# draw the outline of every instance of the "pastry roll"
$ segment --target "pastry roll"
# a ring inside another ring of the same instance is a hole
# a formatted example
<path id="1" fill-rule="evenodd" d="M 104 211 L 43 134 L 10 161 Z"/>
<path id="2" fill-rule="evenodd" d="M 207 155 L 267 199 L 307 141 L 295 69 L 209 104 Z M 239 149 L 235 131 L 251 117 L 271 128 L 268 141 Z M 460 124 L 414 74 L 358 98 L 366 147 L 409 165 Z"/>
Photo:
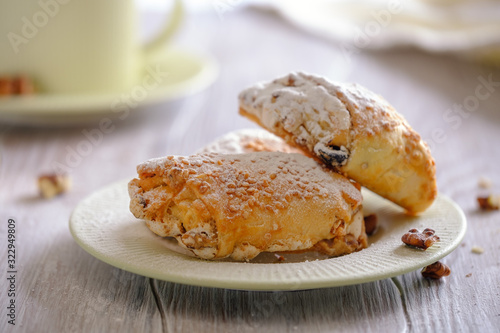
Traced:
<path id="1" fill-rule="evenodd" d="M 259 152 L 246 154 L 200 154 L 187 157 L 175 156 L 150 160 L 138 166 L 139 178 L 129 182 L 130 210 L 138 218 L 146 220 L 146 224 L 156 235 L 176 238 L 180 246 L 190 250 L 198 257 L 206 259 L 216 259 L 230 257 L 236 260 L 250 260 L 262 252 L 315 250 L 333 256 L 343 255 L 365 248 L 367 244 L 361 208 L 362 195 L 356 184 L 319 164 L 314 160 L 303 155 L 277 152 Z"/>
<path id="2" fill-rule="evenodd" d="M 260 83 L 241 92 L 239 96 L 240 113 L 282 138 L 288 143 L 302 149 L 306 153 L 378 194 L 405 208 L 411 214 L 422 212 L 431 205 L 437 194 L 435 175 L 435 164 L 428 147 L 400 114 L 381 97 L 358 85 L 334 83 L 317 76 L 300 73 L 293 73 L 270 82 Z"/>

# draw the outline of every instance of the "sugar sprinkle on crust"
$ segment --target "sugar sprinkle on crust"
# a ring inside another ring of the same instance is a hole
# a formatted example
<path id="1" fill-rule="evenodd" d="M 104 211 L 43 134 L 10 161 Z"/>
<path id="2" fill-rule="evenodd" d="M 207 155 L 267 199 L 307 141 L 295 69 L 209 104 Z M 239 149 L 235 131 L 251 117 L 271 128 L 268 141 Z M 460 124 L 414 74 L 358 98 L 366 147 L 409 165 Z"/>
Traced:
<path id="1" fill-rule="evenodd" d="M 304 154 L 303 150 L 291 146 L 282 139 L 266 130 L 262 129 L 242 129 L 230 132 L 218 138 L 201 149 L 196 153 L 208 153 L 212 152 L 228 154 L 239 154 L 265 151 L 270 152 L 274 152 L 295 153 Z"/>
<path id="2" fill-rule="evenodd" d="M 367 246 L 360 206 L 362 198 L 358 188 L 341 175 L 326 169 L 313 160 L 302 155 L 272 152 L 227 155 L 214 153 L 194 155 L 189 157 L 173 156 L 148 161 L 138 166 L 139 179 L 132 180 L 129 184 L 131 203 L 130 208 L 136 217 L 148 220 L 147 224 L 157 235 L 176 237 L 180 245 L 189 249 L 199 257 L 212 259 L 230 256 L 237 260 L 249 260 L 262 251 L 296 251 L 310 249 L 316 246 L 319 250 L 332 255 L 349 253 Z M 354 233 L 351 245 L 346 248 L 320 247 L 321 240 L 346 237 L 348 233 Z M 361 223 L 357 221 L 356 213 L 361 216 Z"/>

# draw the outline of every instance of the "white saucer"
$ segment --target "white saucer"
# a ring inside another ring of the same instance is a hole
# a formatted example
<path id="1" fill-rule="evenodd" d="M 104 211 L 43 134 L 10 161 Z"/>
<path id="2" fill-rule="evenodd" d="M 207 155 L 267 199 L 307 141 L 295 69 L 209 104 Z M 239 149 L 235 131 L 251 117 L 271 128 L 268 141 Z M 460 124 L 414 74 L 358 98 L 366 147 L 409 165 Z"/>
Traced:
<path id="1" fill-rule="evenodd" d="M 76 124 L 103 116 L 112 112 L 112 106 L 122 94 L 84 95 L 40 95 L 0 98 L 0 122 L 18 125 L 34 125 L 38 126 Z M 134 110 L 140 109 L 151 104 L 176 100 L 198 92 L 208 87 L 216 79 L 218 72 L 218 67 L 213 59 L 209 57 L 195 54 L 186 50 L 172 49 L 165 52 L 160 59 L 155 59 L 147 65 L 153 67 L 160 63 L 162 71 L 169 73 L 166 77 L 162 79 L 157 87 L 147 93 Z"/>
<path id="2" fill-rule="evenodd" d="M 282 255 L 287 259 L 281 263 L 271 254 L 262 254 L 249 263 L 229 261 L 211 261 L 194 258 L 179 251 L 177 246 L 169 240 L 155 235 L 146 227 L 144 222 L 135 218 L 129 211 L 129 199 L 127 191 L 127 182 L 123 181 L 109 186 L 84 199 L 75 209 L 70 219 L 70 230 L 77 243 L 90 254 L 103 261 L 119 268 L 138 274 L 162 280 L 191 285 L 246 290 L 298 290 L 339 286 L 363 283 L 393 277 L 413 271 L 433 263 L 446 256 L 456 248 L 464 237 L 466 229 L 466 219 L 461 209 L 449 199 L 440 194 L 431 207 L 419 217 L 406 216 L 401 208 L 367 190 L 363 190 L 365 214 L 376 213 L 379 221 L 379 231 L 369 238 L 369 247 L 361 251 L 341 257 L 321 260 L 310 254 Z M 434 229 L 441 240 L 425 251 L 409 248 L 402 243 L 401 236 L 410 229 L 415 228 L 422 230 L 428 227 Z"/>

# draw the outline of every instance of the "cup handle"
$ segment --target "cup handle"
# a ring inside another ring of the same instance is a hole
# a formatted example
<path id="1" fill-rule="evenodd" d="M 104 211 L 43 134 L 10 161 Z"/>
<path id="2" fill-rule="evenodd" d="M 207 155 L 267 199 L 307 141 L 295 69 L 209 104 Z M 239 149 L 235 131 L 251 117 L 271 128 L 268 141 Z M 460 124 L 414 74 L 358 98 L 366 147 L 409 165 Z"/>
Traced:
<path id="1" fill-rule="evenodd" d="M 162 50 L 169 40 L 178 29 L 183 19 L 184 15 L 184 8 L 182 0 L 175 0 L 169 22 L 166 22 L 165 25 L 159 35 L 145 45 L 144 46 L 144 52 L 146 56 L 150 56 L 155 54 Z"/>

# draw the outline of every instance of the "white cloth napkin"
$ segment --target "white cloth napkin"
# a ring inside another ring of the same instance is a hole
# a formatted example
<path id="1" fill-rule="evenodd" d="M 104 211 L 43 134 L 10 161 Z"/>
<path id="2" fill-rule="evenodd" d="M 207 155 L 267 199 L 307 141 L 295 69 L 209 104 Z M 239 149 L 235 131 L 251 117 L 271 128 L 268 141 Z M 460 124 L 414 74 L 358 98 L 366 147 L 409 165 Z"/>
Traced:
<path id="1" fill-rule="evenodd" d="M 272 1 L 254 0 L 249 4 L 262 8 L 275 10 L 289 21 L 306 30 L 339 41 L 345 48 L 372 48 L 376 49 L 400 46 L 412 46 L 433 52 L 449 52 L 478 59 L 490 58 L 500 60 L 500 0 L 307 0 L 276 0 Z"/>

